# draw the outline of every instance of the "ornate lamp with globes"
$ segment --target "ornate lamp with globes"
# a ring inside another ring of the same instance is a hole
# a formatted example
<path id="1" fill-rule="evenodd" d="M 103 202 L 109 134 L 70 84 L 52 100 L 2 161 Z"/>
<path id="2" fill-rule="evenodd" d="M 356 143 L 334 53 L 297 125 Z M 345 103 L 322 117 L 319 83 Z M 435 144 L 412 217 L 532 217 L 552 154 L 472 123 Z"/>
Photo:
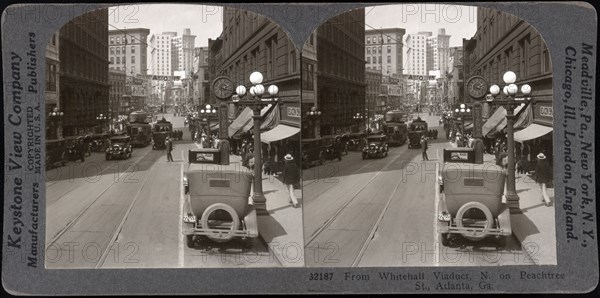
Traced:
<path id="1" fill-rule="evenodd" d="M 516 74 L 510 70 L 503 74 L 503 79 L 506 85 L 502 89 L 502 94 L 500 94 L 501 87 L 494 84 L 489 89 L 491 96 L 488 100 L 490 104 L 503 106 L 507 112 L 506 118 L 507 120 L 507 145 L 508 159 L 507 182 L 507 200 L 511 213 L 520 213 L 519 201 L 519 197 L 516 191 L 515 172 L 515 166 L 514 127 L 514 122 L 533 100 L 530 96 L 532 89 L 530 85 L 524 83 L 520 89 L 515 83 L 517 79 Z M 514 111 L 518 106 L 522 106 L 518 114 L 514 115 Z"/>

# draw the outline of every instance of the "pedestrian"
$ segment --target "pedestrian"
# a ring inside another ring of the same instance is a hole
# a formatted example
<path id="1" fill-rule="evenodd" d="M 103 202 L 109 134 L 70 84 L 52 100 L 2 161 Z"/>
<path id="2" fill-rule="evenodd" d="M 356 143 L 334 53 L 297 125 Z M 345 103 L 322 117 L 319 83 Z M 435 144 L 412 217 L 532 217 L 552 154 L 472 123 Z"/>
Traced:
<path id="1" fill-rule="evenodd" d="M 539 153 L 537 156 L 537 162 L 535 168 L 535 174 L 534 172 L 536 182 L 539 186 L 541 190 L 542 194 L 542 200 L 546 205 L 550 207 L 551 203 L 549 196 L 547 192 L 547 184 L 551 182 L 552 178 L 552 170 L 548 162 L 544 153 Z"/>
<path id="2" fill-rule="evenodd" d="M 284 156 L 284 161 L 285 161 L 282 173 L 282 178 L 283 182 L 287 187 L 289 192 L 289 196 L 288 200 L 295 209 L 299 204 L 294 192 L 295 185 L 299 183 L 300 179 L 300 172 L 297 165 L 294 161 L 294 159 L 292 155 L 288 153 L 288 154 Z"/>
<path id="3" fill-rule="evenodd" d="M 422 157 L 423 161 L 429 161 L 427 153 L 428 145 L 427 138 L 424 137 L 426 136 L 421 136 L 421 141 L 422 153 Z"/>
<path id="4" fill-rule="evenodd" d="M 83 162 L 84 162 L 85 158 L 85 154 L 84 149 L 83 139 L 79 139 L 76 147 L 80 156 L 80 161 Z"/>
<path id="5" fill-rule="evenodd" d="M 170 137 L 166 137 L 166 144 L 167 156 L 167 160 L 168 162 L 172 162 L 174 161 L 172 155 L 172 151 L 174 146 L 173 145 L 172 141 Z"/>
<path id="6" fill-rule="evenodd" d="M 210 148 L 209 141 L 207 139 L 207 135 L 203 133 L 201 139 L 201 148 Z"/>

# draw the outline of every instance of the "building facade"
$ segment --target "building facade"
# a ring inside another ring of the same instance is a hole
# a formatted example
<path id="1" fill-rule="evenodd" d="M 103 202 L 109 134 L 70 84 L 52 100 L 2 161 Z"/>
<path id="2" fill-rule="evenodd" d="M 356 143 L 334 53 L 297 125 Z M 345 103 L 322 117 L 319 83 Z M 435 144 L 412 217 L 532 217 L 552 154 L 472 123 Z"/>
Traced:
<path id="1" fill-rule="evenodd" d="M 531 97 L 535 100 L 531 103 L 532 119 L 531 127 L 541 126 L 546 128 L 546 132 L 553 124 L 552 65 L 548 49 L 544 41 L 536 29 L 516 16 L 494 9 L 478 8 L 477 17 L 477 30 L 464 54 L 469 54 L 469 72 L 465 71 L 465 84 L 470 76 L 475 75 L 483 76 L 489 85 L 495 84 L 503 86 L 503 74 L 507 71 L 513 71 L 517 77 L 516 85 L 529 84 L 532 89 Z M 528 148 L 529 160 L 535 160 L 535 155 L 543 151 L 552 161 L 552 132 L 539 136 L 533 130 L 531 134 L 526 134 L 528 139 L 524 141 L 524 146 L 518 146 L 516 154 L 520 155 L 519 149 Z M 484 103 L 484 114 L 490 115 L 495 110 L 493 105 L 486 109 L 486 103 Z M 544 131 L 543 128 L 536 131 Z M 522 130 L 531 129 L 526 127 Z"/>
<path id="2" fill-rule="evenodd" d="M 411 34 L 407 35 L 406 42 L 408 46 L 407 55 L 407 74 L 414 75 L 428 75 L 427 54 L 427 38 L 431 36 L 431 32 L 420 32 L 416 34 Z"/>
<path id="3" fill-rule="evenodd" d="M 220 55 L 214 55 L 215 71 L 211 79 L 222 75 L 230 77 L 235 86 L 240 85 L 250 86 L 249 78 L 250 74 L 255 71 L 262 72 L 264 79 L 262 85 L 276 84 L 280 90 L 278 94 L 281 122 L 300 128 L 300 91 L 301 87 L 300 64 L 300 54 L 286 34 L 281 28 L 266 18 L 251 12 L 230 8 L 224 8 L 223 13 L 224 20 L 223 27 L 223 32 L 220 38 L 222 43 L 216 46 Z"/>
<path id="4" fill-rule="evenodd" d="M 332 18 L 317 29 L 317 60 L 319 64 L 317 75 L 318 88 L 317 95 L 317 101 L 322 114 L 320 131 L 322 135 L 341 133 L 355 130 L 358 126 L 353 118 L 356 114 L 365 112 L 366 85 L 365 80 L 365 32 L 364 28 L 365 18 L 365 9 L 356 9 Z"/>
<path id="5" fill-rule="evenodd" d="M 448 63 L 450 66 L 449 70 L 446 76 L 448 87 L 448 91 L 445 103 L 446 104 L 451 106 L 459 102 L 464 96 L 464 90 L 463 57 L 463 47 L 451 47 L 450 50 L 449 60 Z"/>
<path id="6" fill-rule="evenodd" d="M 193 104 L 202 106 L 208 103 L 209 96 L 210 92 L 209 75 L 209 66 L 208 62 L 209 56 L 209 47 L 196 47 L 194 55 L 194 64 L 193 91 Z"/>
<path id="7" fill-rule="evenodd" d="M 375 114 L 384 114 L 387 105 L 385 99 L 379 96 L 382 95 L 382 76 L 380 71 L 375 69 L 371 69 L 367 68 L 365 71 L 366 93 L 366 108 L 368 111 L 369 118 L 373 118 Z"/>
<path id="8" fill-rule="evenodd" d="M 119 119 L 119 115 L 128 115 L 129 107 L 129 101 L 122 96 L 125 95 L 126 74 L 123 71 L 114 69 L 109 69 L 109 81 L 110 85 L 109 96 L 109 114 L 115 123 Z"/>
<path id="9" fill-rule="evenodd" d="M 317 33 L 313 32 L 303 46 L 301 61 L 302 85 L 302 97 L 301 101 L 302 107 L 302 116 L 301 120 L 302 124 L 302 133 L 303 138 L 311 138 L 320 136 L 320 116 L 308 116 L 307 113 L 311 111 L 317 112 L 321 111 L 317 101 L 317 92 L 318 88 L 317 83 Z"/>
<path id="10" fill-rule="evenodd" d="M 131 29 L 127 29 L 109 30 L 109 68 L 113 70 L 119 70 L 125 72 L 129 75 L 147 74 L 148 67 L 147 62 L 147 37 L 150 33 L 150 29 L 140 28 L 133 28 Z"/>
<path id="11" fill-rule="evenodd" d="M 100 123 L 96 118 L 101 114 L 108 115 L 109 99 L 108 61 L 109 53 L 108 47 L 109 39 L 107 26 L 102 24 L 108 24 L 108 9 L 100 9 L 79 16 L 70 21 L 60 29 L 59 41 L 60 73 L 59 91 L 60 107 L 64 113 L 63 132 L 64 136 L 70 136 L 93 132 L 107 123 Z"/>
<path id="12" fill-rule="evenodd" d="M 403 73 L 403 44 L 405 29 L 399 28 L 383 28 L 385 29 L 365 30 L 365 42 L 366 50 L 365 52 L 366 68 L 369 69 L 379 70 L 383 76 L 400 75 Z"/>
<path id="13" fill-rule="evenodd" d="M 60 90 L 60 79 L 59 75 L 60 71 L 60 59 L 59 51 L 60 47 L 59 40 L 59 32 L 56 32 L 51 38 L 46 48 L 46 71 L 45 94 L 46 124 L 46 139 L 49 140 L 62 138 L 62 131 L 63 117 L 56 114 L 61 112 L 61 107 L 59 98 Z M 51 115 L 54 111 L 55 113 Z"/>

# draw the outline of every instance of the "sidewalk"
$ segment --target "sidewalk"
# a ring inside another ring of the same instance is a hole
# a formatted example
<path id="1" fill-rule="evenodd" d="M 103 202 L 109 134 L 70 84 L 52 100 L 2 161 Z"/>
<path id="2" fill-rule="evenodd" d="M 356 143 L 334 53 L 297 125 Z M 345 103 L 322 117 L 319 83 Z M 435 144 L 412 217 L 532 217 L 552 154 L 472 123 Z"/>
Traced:
<path id="1" fill-rule="evenodd" d="M 511 214 L 511 227 L 513 234 L 520 242 L 524 250 L 537 265 L 557 265 L 556 247 L 555 202 L 554 188 L 548 188 L 548 193 L 552 206 L 546 206 L 542 200 L 541 190 L 530 175 L 515 173 L 516 185 L 516 190 L 519 197 L 519 207 L 523 213 L 515 213 Z M 490 154 L 484 154 L 484 163 L 495 163 L 495 156 Z M 449 143 L 452 147 L 456 147 L 456 143 Z"/>
<path id="2" fill-rule="evenodd" d="M 266 198 L 267 211 L 269 215 L 258 215 L 258 222 L 259 234 L 265 241 L 274 255 L 283 267 L 304 267 L 304 261 L 303 222 L 302 213 L 302 189 L 296 189 L 295 193 L 301 206 L 294 209 L 288 200 L 289 196 L 286 186 L 276 177 L 267 175 L 263 175 L 263 192 Z M 230 155 L 230 163 L 241 162 L 241 157 L 236 155 Z"/>
<path id="3" fill-rule="evenodd" d="M 515 213 L 511 214 L 511 225 L 513 234 L 520 242 L 524 250 L 537 265 L 557 265 L 556 246 L 555 203 L 554 188 L 548 188 L 548 193 L 552 206 L 546 206 L 542 200 L 541 190 L 530 175 L 515 173 L 516 185 L 516 190 L 519 197 L 519 207 L 523 213 Z M 495 162 L 495 155 L 484 154 L 484 162 Z"/>

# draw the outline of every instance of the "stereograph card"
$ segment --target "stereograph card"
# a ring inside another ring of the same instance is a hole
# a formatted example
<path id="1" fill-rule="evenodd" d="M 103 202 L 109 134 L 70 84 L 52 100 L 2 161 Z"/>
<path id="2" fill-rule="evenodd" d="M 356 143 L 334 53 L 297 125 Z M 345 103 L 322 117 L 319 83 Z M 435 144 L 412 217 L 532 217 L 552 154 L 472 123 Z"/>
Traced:
<path id="1" fill-rule="evenodd" d="M 4 202 L 2 283 L 6 292 L 16 295 L 235 294 L 392 293 L 590 293 L 599 285 L 595 165 L 597 11 L 585 2 L 464 3 L 201 4 L 193 3 L 79 4 L 12 4 L 2 11 L 2 43 L 4 107 Z"/>

